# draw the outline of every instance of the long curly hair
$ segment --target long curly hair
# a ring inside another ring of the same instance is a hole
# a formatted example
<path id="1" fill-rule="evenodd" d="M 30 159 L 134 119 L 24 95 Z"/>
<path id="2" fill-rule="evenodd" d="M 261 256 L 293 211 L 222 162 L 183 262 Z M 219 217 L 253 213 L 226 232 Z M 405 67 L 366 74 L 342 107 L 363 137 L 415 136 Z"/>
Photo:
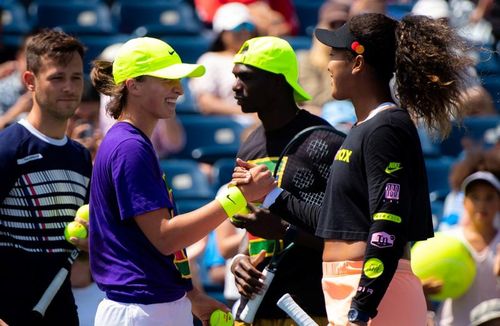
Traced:
<path id="1" fill-rule="evenodd" d="M 424 16 L 406 16 L 399 22 L 382 14 L 370 13 L 352 17 L 349 24 L 352 33 L 365 45 L 366 51 L 364 55 L 366 62 L 372 66 L 379 81 L 387 84 L 395 72 L 395 93 L 402 108 L 407 109 L 413 119 L 422 121 L 432 134 L 439 135 L 443 138 L 447 136 L 451 129 L 451 119 L 462 117 L 461 103 L 468 78 L 468 69 L 473 65 L 473 61 L 466 53 L 467 47 L 465 43 L 443 19 L 434 19 Z"/>

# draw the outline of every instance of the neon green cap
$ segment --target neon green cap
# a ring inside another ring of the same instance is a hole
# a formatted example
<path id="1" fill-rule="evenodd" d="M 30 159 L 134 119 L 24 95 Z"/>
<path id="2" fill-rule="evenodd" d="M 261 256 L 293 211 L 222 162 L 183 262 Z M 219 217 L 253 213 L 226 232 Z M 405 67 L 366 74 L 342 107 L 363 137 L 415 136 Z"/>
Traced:
<path id="1" fill-rule="evenodd" d="M 175 50 L 168 44 L 156 38 L 144 37 L 132 39 L 123 44 L 117 52 L 113 65 L 113 74 L 115 83 L 119 84 L 127 79 L 145 75 L 150 76 L 167 79 L 178 79 L 186 77 L 201 77 L 205 72 L 205 66 L 197 64 L 184 64 Z"/>
<path id="2" fill-rule="evenodd" d="M 290 44 L 285 40 L 277 37 L 269 36 L 257 37 L 247 40 L 242 46 L 239 51 L 235 56 L 233 62 L 248 65 L 270 72 L 283 75 L 288 83 L 294 90 L 294 97 L 297 102 L 309 101 L 312 97 L 298 84 L 298 62 L 294 51 Z"/>

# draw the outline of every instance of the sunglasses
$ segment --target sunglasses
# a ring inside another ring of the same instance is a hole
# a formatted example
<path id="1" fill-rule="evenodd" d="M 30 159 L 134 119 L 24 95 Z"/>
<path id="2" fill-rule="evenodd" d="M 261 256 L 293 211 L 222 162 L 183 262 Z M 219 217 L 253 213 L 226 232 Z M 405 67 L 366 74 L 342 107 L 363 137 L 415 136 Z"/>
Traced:
<path id="1" fill-rule="evenodd" d="M 244 30 L 251 32 L 254 32 L 255 30 L 255 25 L 249 22 L 244 22 L 231 29 L 232 32 L 240 32 Z"/>

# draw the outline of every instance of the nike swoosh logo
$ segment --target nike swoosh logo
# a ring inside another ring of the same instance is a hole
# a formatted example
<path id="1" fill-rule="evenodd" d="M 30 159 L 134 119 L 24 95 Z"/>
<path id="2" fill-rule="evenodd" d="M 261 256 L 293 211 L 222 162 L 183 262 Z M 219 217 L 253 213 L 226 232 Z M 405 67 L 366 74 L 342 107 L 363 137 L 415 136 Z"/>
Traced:
<path id="1" fill-rule="evenodd" d="M 402 167 L 398 167 L 392 168 L 386 167 L 385 172 L 385 173 L 389 174 L 393 174 L 392 173 L 397 171 L 403 169 Z"/>
<path id="2" fill-rule="evenodd" d="M 174 51 L 168 51 L 169 54 L 172 55 L 176 52 Z"/>
<path id="3" fill-rule="evenodd" d="M 235 205 L 236 204 L 235 201 L 234 201 L 231 199 L 229 194 L 225 197 Z"/>

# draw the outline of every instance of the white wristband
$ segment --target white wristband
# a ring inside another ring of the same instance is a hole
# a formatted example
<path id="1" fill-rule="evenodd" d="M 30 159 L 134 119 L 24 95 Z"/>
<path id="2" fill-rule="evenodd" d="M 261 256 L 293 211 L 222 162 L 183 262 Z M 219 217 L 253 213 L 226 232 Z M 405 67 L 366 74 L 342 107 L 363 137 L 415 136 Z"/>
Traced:
<path id="1" fill-rule="evenodd" d="M 232 273 L 233 269 L 233 264 L 237 258 L 244 257 L 248 257 L 248 255 L 240 253 L 236 255 L 232 258 L 230 266 L 230 270 Z"/>
<path id="2" fill-rule="evenodd" d="M 269 208 L 276 200 L 283 190 L 282 188 L 276 187 L 266 196 L 262 205 L 262 207 L 267 208 Z"/>

